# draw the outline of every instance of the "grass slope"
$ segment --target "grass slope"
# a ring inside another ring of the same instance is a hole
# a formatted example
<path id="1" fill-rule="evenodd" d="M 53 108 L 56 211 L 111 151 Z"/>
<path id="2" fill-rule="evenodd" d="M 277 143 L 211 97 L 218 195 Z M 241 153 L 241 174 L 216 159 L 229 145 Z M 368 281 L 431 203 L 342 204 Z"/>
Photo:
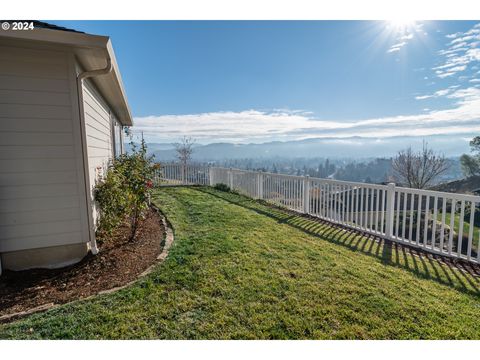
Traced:
<path id="1" fill-rule="evenodd" d="M 478 248 L 478 243 L 480 240 L 480 227 L 474 226 L 473 233 L 473 240 L 472 242 L 474 250 Z M 467 221 L 464 220 L 463 225 L 463 231 L 462 235 L 468 239 L 470 229 L 470 225 L 469 220 Z M 456 213 L 458 214 L 454 214 L 454 230 L 456 234 L 458 234 L 460 227 L 459 228 L 460 218 L 460 214 Z M 451 213 L 447 212 L 445 215 L 445 224 L 450 227 L 451 219 Z M 437 216 L 437 220 L 441 222 L 442 216 L 440 212 Z M 434 217 L 432 215 L 430 218 Z"/>
<path id="2" fill-rule="evenodd" d="M 424 257 L 415 257 L 367 238 L 275 209 L 237 195 L 219 192 L 208 188 L 165 188 L 158 191 L 154 199 L 173 224 L 176 240 L 166 261 L 153 273 L 133 286 L 116 293 L 74 303 L 7 325 L 0 326 L 0 338 L 206 338 L 211 339 L 296 338 L 480 338 L 480 301 L 478 280 L 462 272 Z"/>

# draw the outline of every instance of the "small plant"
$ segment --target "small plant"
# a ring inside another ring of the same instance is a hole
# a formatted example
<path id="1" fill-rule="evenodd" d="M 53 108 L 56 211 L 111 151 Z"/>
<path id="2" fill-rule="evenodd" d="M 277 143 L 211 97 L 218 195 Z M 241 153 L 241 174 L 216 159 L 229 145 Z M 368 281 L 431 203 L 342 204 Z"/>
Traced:
<path id="1" fill-rule="evenodd" d="M 214 185 L 214 189 L 221 191 L 227 192 L 231 192 L 231 190 L 229 186 L 225 184 L 221 183 L 218 183 Z"/>
<path id="2" fill-rule="evenodd" d="M 97 231 L 101 234 L 111 234 L 121 224 L 125 221 L 129 220 L 132 233 L 132 238 L 135 234 L 139 220 L 143 217 L 150 204 L 151 192 L 154 184 L 153 180 L 157 166 L 153 162 L 153 156 L 147 156 L 147 147 L 143 138 L 139 149 L 132 141 L 132 151 L 128 154 L 123 154 L 116 158 L 108 168 L 104 177 L 99 180 L 95 187 L 94 196 L 100 210 L 99 222 Z"/>
<path id="3" fill-rule="evenodd" d="M 98 226 L 98 231 L 103 234 L 110 235 L 122 222 L 128 212 L 128 200 L 125 194 L 125 181 L 121 173 L 120 173 L 112 166 L 107 171 L 106 175 L 99 181 L 95 187 L 94 193 L 95 199 L 100 209 L 100 216 Z"/>

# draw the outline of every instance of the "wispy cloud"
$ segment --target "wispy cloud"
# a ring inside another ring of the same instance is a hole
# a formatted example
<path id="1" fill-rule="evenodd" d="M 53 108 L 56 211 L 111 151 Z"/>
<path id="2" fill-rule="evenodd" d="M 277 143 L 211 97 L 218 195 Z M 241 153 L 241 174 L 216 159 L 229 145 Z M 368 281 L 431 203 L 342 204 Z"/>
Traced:
<path id="1" fill-rule="evenodd" d="M 459 32 L 455 33 L 446 35 L 446 38 L 453 39 L 462 34 L 461 32 Z"/>
<path id="2" fill-rule="evenodd" d="M 408 42 L 414 38 L 414 34 L 421 33 L 428 35 L 423 29 L 423 23 L 415 23 L 407 27 L 397 34 L 396 39 L 396 43 L 390 46 L 386 53 L 392 53 L 399 52 L 404 46 L 408 44 Z"/>
<path id="3" fill-rule="evenodd" d="M 407 33 L 409 34 L 406 34 L 400 37 L 401 40 L 409 40 L 413 38 L 413 34 L 411 33 Z"/>
<path id="4" fill-rule="evenodd" d="M 407 44 L 406 40 L 401 42 L 393 45 L 387 51 L 387 53 L 390 53 L 400 51 L 401 48 Z"/>
<path id="5" fill-rule="evenodd" d="M 438 53 L 442 58 L 442 63 L 432 68 L 436 77 L 443 79 L 451 79 L 458 80 L 459 84 L 448 86 L 448 88 L 442 89 L 430 94 L 416 95 L 415 100 L 422 100 L 445 97 L 451 99 L 461 98 L 467 96 L 466 90 L 470 91 L 477 90 L 478 85 L 462 90 L 458 88 L 466 85 L 465 81 L 472 76 L 472 72 L 478 69 L 480 58 L 480 50 L 478 46 L 480 43 L 480 24 L 476 24 L 474 27 L 464 32 L 458 32 L 446 35 L 448 42 L 445 49 L 440 50 Z M 467 82 L 472 83 L 480 82 L 476 74 Z"/>
<path id="6" fill-rule="evenodd" d="M 415 99 L 417 100 L 421 100 L 438 97 L 442 97 L 448 94 L 452 91 L 452 89 L 456 88 L 458 86 L 452 86 L 446 89 L 440 90 L 439 90 L 434 93 L 430 95 L 426 95 L 416 96 Z"/>
<path id="7" fill-rule="evenodd" d="M 434 97 L 433 95 L 423 95 L 419 96 L 416 96 L 415 99 L 417 100 L 421 100 L 428 99 Z"/>
<path id="8" fill-rule="evenodd" d="M 450 40 L 446 49 L 439 51 L 439 55 L 444 57 L 442 65 L 434 67 L 435 73 L 439 78 L 446 78 L 454 76 L 458 73 L 466 71 L 472 63 L 480 62 L 480 49 L 478 48 L 480 43 L 480 24 L 476 24 L 475 26 L 467 31 L 446 35 L 446 38 Z"/>
<path id="9" fill-rule="evenodd" d="M 252 142 L 261 142 L 277 140 L 297 140 L 311 138 L 338 138 L 365 137 L 386 138 L 400 136 L 422 136 L 465 134 L 480 132 L 480 89 L 473 87 L 451 91 L 446 96 L 456 102 L 454 107 L 444 110 L 423 112 L 415 115 L 398 116 L 349 121 L 334 121 L 315 118 L 312 114 L 301 111 L 268 111 L 250 110 L 238 112 L 219 112 L 183 115 L 173 115 L 151 116 L 135 118 L 133 131 L 137 133 L 142 132 L 149 141 L 164 142 L 171 142 L 185 135 L 192 136 L 202 143 L 225 141 L 237 143 Z"/>

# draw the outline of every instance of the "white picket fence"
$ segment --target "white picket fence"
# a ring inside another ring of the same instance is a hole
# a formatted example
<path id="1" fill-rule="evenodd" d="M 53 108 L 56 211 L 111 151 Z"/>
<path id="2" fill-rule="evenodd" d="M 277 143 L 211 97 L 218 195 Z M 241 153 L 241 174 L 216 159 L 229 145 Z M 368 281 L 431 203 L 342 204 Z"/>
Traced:
<path id="1" fill-rule="evenodd" d="M 202 165 L 193 165 L 183 166 L 177 163 L 162 163 L 160 170 L 156 175 L 154 180 L 156 186 L 169 185 L 209 185 L 209 167 Z"/>
<path id="2" fill-rule="evenodd" d="M 476 196 L 397 187 L 395 184 L 381 185 L 277 174 L 226 168 L 189 165 L 185 167 L 178 164 L 163 164 L 157 178 L 157 185 L 190 185 L 194 184 L 207 185 L 224 184 L 237 191 L 252 198 L 259 199 L 302 213 L 311 215 L 330 222 L 378 236 L 403 244 L 409 245 L 435 254 L 461 259 L 480 264 L 480 229 L 473 226 L 479 215 L 480 196 Z"/>

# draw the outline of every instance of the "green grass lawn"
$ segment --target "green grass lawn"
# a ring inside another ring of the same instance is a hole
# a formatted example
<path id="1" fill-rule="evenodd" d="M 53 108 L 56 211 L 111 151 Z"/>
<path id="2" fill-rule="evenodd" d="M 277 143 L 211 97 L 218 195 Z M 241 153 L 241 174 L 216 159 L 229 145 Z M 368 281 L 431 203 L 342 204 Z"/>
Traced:
<path id="1" fill-rule="evenodd" d="M 480 227 L 474 226 L 473 239 L 474 239 L 473 244 L 477 246 L 478 246 Z M 470 229 L 470 225 L 469 220 L 467 221 L 464 220 L 463 225 L 463 233 L 462 233 L 464 237 L 468 237 Z M 459 213 L 455 213 L 454 216 L 454 229 L 455 233 L 458 233 L 459 229 L 460 215 Z M 445 216 L 445 224 L 450 227 L 451 217 L 451 213 L 446 211 Z M 438 213 L 437 216 L 437 221 L 441 221 L 442 217 L 442 213 Z"/>
<path id="2" fill-rule="evenodd" d="M 244 197 L 207 188 L 177 188 L 159 189 L 153 199 L 172 222 L 176 239 L 168 257 L 152 274 L 126 289 L 86 301 L 80 301 L 0 327 L 0 338 L 112 338 L 265 339 L 341 338 L 358 339 L 413 338 L 480 338 L 480 302 L 479 281 L 463 272 L 425 257 L 418 257 L 359 235 L 266 206 Z"/>

